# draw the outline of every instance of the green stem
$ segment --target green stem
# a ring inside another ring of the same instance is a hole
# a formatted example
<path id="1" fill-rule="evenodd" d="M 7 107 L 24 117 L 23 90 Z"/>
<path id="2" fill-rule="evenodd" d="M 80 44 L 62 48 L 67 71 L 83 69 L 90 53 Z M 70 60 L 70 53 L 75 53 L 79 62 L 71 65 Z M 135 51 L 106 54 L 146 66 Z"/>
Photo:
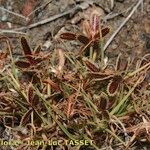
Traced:
<path id="1" fill-rule="evenodd" d="M 120 108 L 128 98 L 132 93 L 139 83 L 141 79 L 139 78 L 132 88 L 131 88 L 126 96 L 124 96 L 124 98 L 119 102 L 117 106 L 113 109 L 112 110 L 110 113 L 112 115 L 118 112 Z"/>
<path id="2" fill-rule="evenodd" d="M 85 135 L 84 134 L 84 139 L 88 140 L 88 141 L 95 149 L 96 150 L 100 150 L 93 142 L 93 140 L 92 140 Z"/>
<path id="3" fill-rule="evenodd" d="M 31 123 L 33 127 L 34 125 L 34 115 L 32 110 L 31 115 Z M 34 132 L 32 127 L 31 130 L 31 140 L 33 138 Z"/>
<path id="4" fill-rule="evenodd" d="M 90 59 L 93 60 L 93 47 L 90 47 Z"/>
<path id="5" fill-rule="evenodd" d="M 103 39 L 101 39 L 100 42 L 101 55 L 101 61 L 103 67 L 104 64 L 104 48 Z"/>
<path id="6" fill-rule="evenodd" d="M 114 137 L 126 147 L 126 144 L 114 133 L 110 130 L 109 129 L 105 129 L 105 131 L 112 135 Z"/>
<path id="7" fill-rule="evenodd" d="M 57 120 L 53 112 L 52 113 L 53 110 L 51 109 L 53 109 L 49 102 L 47 101 L 46 100 L 42 94 L 41 95 L 40 91 L 33 86 L 33 87 L 37 94 L 42 100 L 47 110 L 47 111 L 52 118 L 57 124 L 60 128 L 70 139 L 75 140 L 76 140 L 75 136 L 70 133 L 61 122 Z"/>
<path id="8" fill-rule="evenodd" d="M 132 76 L 143 70 L 147 67 L 150 66 L 150 62 L 140 68 L 131 73 L 127 74 L 127 76 L 123 79 L 127 79 Z"/>

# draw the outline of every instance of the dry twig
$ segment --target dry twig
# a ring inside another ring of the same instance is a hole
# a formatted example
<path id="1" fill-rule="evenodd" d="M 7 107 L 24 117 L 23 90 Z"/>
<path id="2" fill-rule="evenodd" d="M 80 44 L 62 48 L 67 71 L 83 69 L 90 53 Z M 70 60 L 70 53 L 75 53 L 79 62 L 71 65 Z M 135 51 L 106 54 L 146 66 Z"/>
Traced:
<path id="1" fill-rule="evenodd" d="M 0 7 L 0 10 L 5 11 L 18 17 L 25 19 L 27 22 L 28 18 L 29 17 L 26 17 L 17 13 L 11 11 L 2 7 Z"/>
<path id="2" fill-rule="evenodd" d="M 44 8 L 52 2 L 52 0 L 49 1 L 42 5 L 37 8 L 30 13 L 27 17 L 29 17 L 38 10 L 43 9 Z"/>
<path id="3" fill-rule="evenodd" d="M 133 5 L 131 6 L 127 9 L 117 13 L 112 13 L 112 12 L 107 15 L 103 18 L 104 23 L 105 22 L 114 18 L 125 13 L 127 13 L 135 6 Z"/>
<path id="4" fill-rule="evenodd" d="M 122 28 L 128 21 L 137 9 L 139 6 L 139 5 L 143 4 L 143 0 L 139 0 L 138 2 L 134 7 L 131 12 L 127 17 L 118 28 L 113 34 L 110 38 L 106 43 L 104 47 L 104 52 L 106 50 L 109 45 L 113 40 L 114 38 L 119 32 Z"/>
<path id="5" fill-rule="evenodd" d="M 10 33 L 17 34 L 26 35 L 26 33 L 13 30 L 0 30 L 0 32 L 1 34 L 6 33 Z"/>
<path id="6" fill-rule="evenodd" d="M 93 1 L 88 1 L 90 2 L 84 2 L 69 10 L 59 14 L 53 16 L 49 18 L 43 20 L 36 23 L 31 24 L 26 27 L 17 28 L 12 30 L 0 30 L 1 33 L 8 33 L 6 32 L 10 33 L 14 33 L 12 32 L 16 31 L 14 32 L 18 31 L 30 29 L 40 26 L 53 21 L 57 19 L 72 13 L 78 10 L 87 9 L 85 8 L 89 7 L 89 5 L 93 4 Z"/>

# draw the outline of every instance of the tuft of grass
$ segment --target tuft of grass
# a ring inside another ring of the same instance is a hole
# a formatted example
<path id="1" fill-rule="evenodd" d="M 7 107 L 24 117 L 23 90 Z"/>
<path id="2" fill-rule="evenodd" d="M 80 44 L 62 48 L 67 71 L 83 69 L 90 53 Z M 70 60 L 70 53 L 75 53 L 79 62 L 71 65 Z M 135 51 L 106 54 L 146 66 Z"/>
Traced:
<path id="1" fill-rule="evenodd" d="M 148 141 L 148 132 L 144 128 L 149 130 L 148 122 L 149 124 L 149 116 L 148 109 L 150 104 L 149 93 L 149 84 L 147 80 L 147 76 L 149 72 L 150 64 L 150 60 L 145 56 L 140 60 L 138 60 L 136 67 L 120 55 L 118 57 L 113 65 L 108 63 L 104 65 L 104 58 L 103 43 L 102 39 L 109 31 L 109 27 L 101 28 L 100 26 L 97 14 L 94 13 L 92 17 L 97 22 L 84 22 L 84 29 L 88 33 L 79 35 L 72 33 L 65 33 L 61 34 L 61 38 L 69 40 L 77 40 L 85 46 L 81 49 L 80 49 L 77 55 L 59 48 L 52 52 L 42 52 L 40 45 L 33 49 L 30 47 L 26 37 L 21 37 L 22 51 L 23 52 L 22 56 L 16 59 L 13 57 L 11 45 L 8 38 L 5 38 L 7 41 L 9 53 L 7 57 L 3 57 L 3 65 L 0 71 L 0 118 L 1 122 L 6 129 L 11 129 L 13 140 L 19 139 L 23 142 L 18 146 L 21 148 L 29 147 L 35 149 L 41 148 L 45 149 L 48 148 L 52 149 L 54 145 L 48 146 L 47 142 L 52 139 L 61 140 L 63 141 L 59 147 L 63 148 L 67 147 L 71 150 L 75 149 L 92 148 L 97 150 L 100 149 L 106 149 L 110 147 L 114 148 L 118 146 L 123 149 L 128 148 L 133 144 L 140 141 L 143 136 L 145 141 Z M 36 145 L 32 146 L 27 144 L 27 141 L 33 141 L 43 141 L 47 144 L 41 145 Z M 87 140 L 90 144 L 79 143 L 80 140 Z M 68 142 L 73 139 L 73 144 Z M 139 116 L 142 111 L 143 116 Z M 135 140 L 135 135 L 139 135 Z M 10 64 L 7 68 L 7 62 Z M 87 52 L 91 49 L 91 53 Z M 65 141 L 68 141 L 67 146 Z M 142 127 L 136 125 L 142 125 Z"/>

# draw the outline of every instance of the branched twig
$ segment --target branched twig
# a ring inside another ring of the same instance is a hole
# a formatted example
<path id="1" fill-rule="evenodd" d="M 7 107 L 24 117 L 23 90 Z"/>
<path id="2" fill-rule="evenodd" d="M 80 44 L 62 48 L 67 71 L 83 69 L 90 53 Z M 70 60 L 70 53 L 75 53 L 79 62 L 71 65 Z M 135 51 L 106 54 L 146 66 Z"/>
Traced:
<path id="1" fill-rule="evenodd" d="M 114 7 L 114 0 L 110 0 L 111 8 L 112 10 Z"/>
<path id="2" fill-rule="evenodd" d="M 125 13 L 127 13 L 135 6 L 133 5 L 131 6 L 125 10 L 122 11 L 117 13 L 112 13 L 112 12 L 107 15 L 103 18 L 104 23 L 105 22 L 114 18 Z"/>
<path id="3" fill-rule="evenodd" d="M 113 40 L 114 38 L 119 32 L 122 28 L 128 21 L 137 9 L 139 6 L 140 5 L 143 3 L 143 0 L 139 0 L 138 2 L 134 7 L 131 12 L 127 17 L 121 24 L 118 29 L 117 29 L 106 43 L 104 47 L 104 50 L 106 50 L 109 45 Z"/>
<path id="4" fill-rule="evenodd" d="M 8 33 L 6 32 L 10 33 L 13 33 L 15 31 L 20 31 L 30 29 L 37 27 L 41 25 L 43 25 L 47 23 L 51 22 L 59 18 L 67 15 L 72 13 L 73 12 L 77 11 L 78 10 L 87 9 L 85 8 L 90 7 L 88 6 L 94 2 L 92 1 L 88 1 L 90 2 L 84 2 L 69 10 L 59 14 L 53 16 L 49 18 L 43 20 L 36 23 L 31 24 L 26 27 L 17 28 L 12 30 L 7 30 L 3 31 L 5 30 L 0 30 L 1 33 L 5 33 L 3 32 Z M 84 5 L 85 4 L 87 5 Z"/>
<path id="5" fill-rule="evenodd" d="M 52 2 L 52 0 L 49 1 L 42 5 L 37 8 L 30 13 L 27 17 L 29 17 L 38 10 L 41 9 L 43 9 L 44 8 Z"/>
<path id="6" fill-rule="evenodd" d="M 34 28 L 41 25 L 48 23 L 55 20 L 59 18 L 67 15 L 73 12 L 78 9 L 79 9 L 79 7 L 75 7 L 75 8 L 69 10 L 63 13 L 61 13 L 57 15 L 55 15 L 49 18 L 43 20 L 36 23 L 30 24 L 30 25 L 26 27 L 22 27 L 17 29 L 13 29 L 17 31 L 20 30 L 24 30 Z"/>

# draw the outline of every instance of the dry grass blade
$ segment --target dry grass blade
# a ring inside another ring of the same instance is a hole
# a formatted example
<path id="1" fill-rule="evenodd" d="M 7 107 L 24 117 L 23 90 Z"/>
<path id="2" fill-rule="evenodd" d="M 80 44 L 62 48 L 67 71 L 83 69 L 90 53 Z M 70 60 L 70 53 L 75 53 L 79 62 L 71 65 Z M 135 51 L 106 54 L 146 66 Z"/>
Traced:
<path id="1" fill-rule="evenodd" d="M 58 84 L 54 82 L 49 78 L 48 79 L 43 81 L 43 82 L 48 84 L 51 85 L 51 86 L 55 91 L 60 92 L 61 90 Z"/>
<path id="2" fill-rule="evenodd" d="M 59 63 L 58 69 L 61 73 L 62 72 L 65 62 L 65 58 L 64 53 L 62 49 L 58 49 L 57 52 L 58 50 Z"/>
<path id="3" fill-rule="evenodd" d="M 89 22 L 86 20 L 84 21 L 83 22 L 83 33 L 86 37 L 91 38 L 88 36 L 91 36 L 91 30 Z"/>
<path id="4" fill-rule="evenodd" d="M 31 116 L 32 111 L 33 111 L 31 107 L 22 117 L 20 123 L 21 126 L 25 126 L 28 122 Z"/>
<path id="5" fill-rule="evenodd" d="M 3 43 L 3 41 L 7 44 L 7 48 L 5 52 L 1 52 L 0 54 L 0 56 L 1 54 L 0 59 L 5 59 L 9 53 L 11 56 L 12 48 L 11 43 L 8 37 L 4 36 L 2 36 L 1 38 L 0 36 L 0 41 L 2 41 Z"/>
<path id="6" fill-rule="evenodd" d="M 74 111 L 74 102 L 75 98 L 74 100 L 75 94 L 73 94 L 69 96 L 68 101 L 67 109 L 66 113 L 68 120 L 72 115 L 73 117 Z"/>
<path id="7" fill-rule="evenodd" d="M 39 46 L 36 47 L 34 51 L 34 55 L 35 55 L 39 54 L 42 49 L 40 44 Z"/>

